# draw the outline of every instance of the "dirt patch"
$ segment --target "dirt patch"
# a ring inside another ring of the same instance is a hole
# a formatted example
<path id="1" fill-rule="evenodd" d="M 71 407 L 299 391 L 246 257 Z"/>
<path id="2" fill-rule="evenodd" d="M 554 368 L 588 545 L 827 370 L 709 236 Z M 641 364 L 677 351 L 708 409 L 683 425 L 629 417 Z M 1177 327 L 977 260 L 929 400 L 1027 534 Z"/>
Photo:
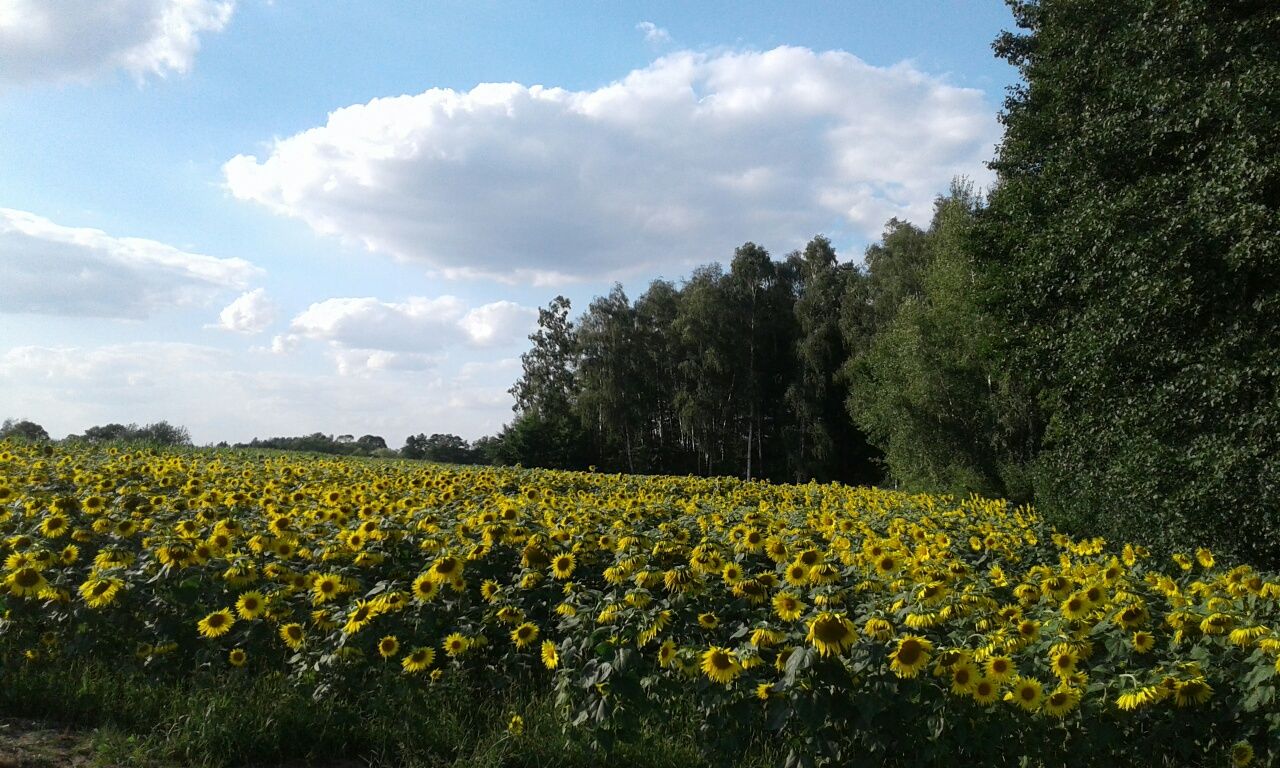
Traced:
<path id="1" fill-rule="evenodd" d="M 0 718 L 0 768 L 87 768 L 98 765 L 93 758 L 93 742 L 91 733 L 51 727 L 45 724 L 18 719 Z"/>

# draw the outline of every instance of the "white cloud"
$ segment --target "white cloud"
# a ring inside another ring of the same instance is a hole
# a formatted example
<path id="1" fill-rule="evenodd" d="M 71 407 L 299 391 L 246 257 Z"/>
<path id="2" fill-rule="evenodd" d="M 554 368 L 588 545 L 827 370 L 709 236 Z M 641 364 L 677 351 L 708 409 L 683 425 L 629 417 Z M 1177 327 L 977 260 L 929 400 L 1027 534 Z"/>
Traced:
<path id="1" fill-rule="evenodd" d="M 334 342 L 344 347 L 390 351 L 414 351 L 435 350 L 462 343 L 478 346 L 495 346 L 523 339 L 535 322 L 537 311 L 508 301 L 497 301 L 468 310 L 464 302 L 452 295 L 433 298 L 412 297 L 402 302 L 384 302 L 374 298 L 334 298 L 313 304 L 292 320 L 291 332 L 304 337 Z"/>
<path id="2" fill-rule="evenodd" d="M 412 297 L 402 302 L 385 302 L 372 297 L 354 298 L 333 298 L 315 303 L 292 319 L 289 332 L 274 338 L 272 348 L 276 353 L 288 353 L 296 349 L 302 338 L 328 342 L 340 373 L 385 370 L 423 370 L 434 367 L 442 358 L 436 353 L 451 347 L 467 346 L 475 348 L 498 347 L 523 340 L 535 324 L 537 311 L 508 301 L 498 301 L 469 309 L 461 299 L 450 295 L 434 298 Z"/>
<path id="3" fill-rule="evenodd" d="M 203 305 L 229 290 L 242 289 L 262 271 L 240 258 L 218 258 L 186 252 L 153 240 L 111 236 L 99 230 L 63 226 L 29 212 L 0 208 L 0 312 L 94 317 L 143 318 L 164 307 Z"/>
<path id="4" fill-rule="evenodd" d="M 667 30 L 649 21 L 641 21 L 636 26 L 636 30 L 643 33 L 645 41 L 650 44 L 655 46 L 664 44 L 671 41 L 671 36 Z"/>
<path id="5" fill-rule="evenodd" d="M 909 66 L 874 67 L 847 53 L 784 47 L 764 52 L 675 53 L 598 90 L 584 91 L 511 83 L 479 85 L 467 92 L 436 88 L 417 95 L 376 99 L 332 112 L 326 124 L 274 142 L 263 159 L 240 154 L 223 166 L 230 193 L 307 223 L 311 228 L 405 260 L 423 261 L 447 277 L 483 277 L 544 283 L 571 278 L 621 278 L 725 258 L 747 238 L 779 251 L 796 247 L 819 231 L 841 241 L 873 241 L 891 216 L 927 222 L 934 197 L 959 173 L 983 183 L 991 177 L 984 165 L 1000 133 L 992 109 L 978 90 L 956 87 Z"/>
<path id="6" fill-rule="evenodd" d="M 358 349 L 346 349 L 339 347 L 332 350 L 332 356 L 339 374 L 344 376 L 357 375 L 366 375 L 384 371 L 423 371 L 435 369 L 444 361 L 443 357 L 425 353 L 397 352 L 382 350 Z"/>
<path id="7" fill-rule="evenodd" d="M 189 71 L 200 46 L 201 33 L 222 31 L 232 16 L 236 0 L 19 0 L 0 1 L 0 82 L 23 83 L 45 80 L 57 81 L 87 78 L 111 69 L 122 69 L 139 80 L 152 75 L 158 76 Z"/>
<path id="8" fill-rule="evenodd" d="M 275 320 L 276 306 L 266 295 L 265 289 L 259 288 L 244 293 L 220 311 L 217 327 L 231 331 L 248 334 L 262 333 Z"/>
<path id="9" fill-rule="evenodd" d="M 380 434 L 398 448 L 406 434 L 450 432 L 469 438 L 495 432 L 510 416 L 510 367 L 477 365 L 465 377 L 444 369 L 419 370 L 391 365 L 357 376 L 292 370 L 286 372 L 238 367 L 250 358 L 199 345 L 168 343 L 135 343 L 94 347 L 19 346 L 0 354 L 0 384 L 9 412 L 31 418 L 57 437 L 108 422 L 143 423 L 164 420 L 189 427 L 196 442 L 244 441 L 254 436 L 295 435 L 321 431 L 332 434 Z"/>
<path id="10" fill-rule="evenodd" d="M 477 346 L 496 346 L 524 338 L 528 335 L 537 316 L 536 310 L 508 301 L 498 301 L 470 310 L 459 322 L 473 344 Z"/>

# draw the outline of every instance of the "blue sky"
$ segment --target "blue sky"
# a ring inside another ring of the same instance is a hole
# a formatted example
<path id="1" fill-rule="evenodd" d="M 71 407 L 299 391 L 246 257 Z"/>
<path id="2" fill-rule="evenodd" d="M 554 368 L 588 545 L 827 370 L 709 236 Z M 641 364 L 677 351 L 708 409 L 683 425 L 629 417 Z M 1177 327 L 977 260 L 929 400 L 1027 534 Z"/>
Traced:
<path id="1" fill-rule="evenodd" d="M 496 430 L 511 415 L 508 395 L 535 309 L 562 292 L 579 308 L 618 279 L 634 297 L 654 277 L 680 278 L 692 264 L 729 257 L 735 244 L 754 239 L 780 257 L 819 231 L 832 236 L 845 259 L 855 259 L 891 214 L 922 221 L 933 198 L 956 173 L 988 181 L 983 165 L 999 135 L 996 113 L 1015 72 L 991 55 L 990 41 L 1012 22 L 1001 2 L 641 3 L 358 2 L 342 0 L 121 0 L 108 18 L 92 0 L 0 0 L 0 264 L 0 414 L 32 418 L 59 435 L 109 421 L 168 420 L 189 425 L 197 442 L 316 431 L 382 434 L 395 446 L 409 433 L 449 431 L 471 438 Z"/>

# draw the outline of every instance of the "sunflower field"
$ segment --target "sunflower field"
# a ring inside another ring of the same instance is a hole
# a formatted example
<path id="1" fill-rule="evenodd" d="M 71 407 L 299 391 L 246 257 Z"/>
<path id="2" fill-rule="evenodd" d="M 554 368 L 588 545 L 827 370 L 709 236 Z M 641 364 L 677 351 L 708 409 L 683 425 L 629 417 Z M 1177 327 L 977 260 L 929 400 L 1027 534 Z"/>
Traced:
<path id="1" fill-rule="evenodd" d="M 375 692 L 387 683 L 434 687 L 462 674 L 496 689 L 515 678 L 536 678 L 551 694 L 564 723 L 607 749 L 640 718 L 692 705 L 709 744 L 764 732 L 790 765 L 978 761 L 994 765 L 1079 765 L 1096 760 L 1149 765 L 1266 765 L 1280 755 L 1280 575 L 1218 560 L 1193 544 L 1166 562 L 1134 544 L 1069 538 L 1053 531 L 1031 510 L 980 498 L 959 499 L 835 485 L 778 485 L 721 478 L 627 476 L 223 451 L 167 451 L 0 444 L 0 664 L 44 669 L 89 657 L 152 674 L 201 668 L 234 677 L 283 673 L 321 701 L 336 689 Z"/>

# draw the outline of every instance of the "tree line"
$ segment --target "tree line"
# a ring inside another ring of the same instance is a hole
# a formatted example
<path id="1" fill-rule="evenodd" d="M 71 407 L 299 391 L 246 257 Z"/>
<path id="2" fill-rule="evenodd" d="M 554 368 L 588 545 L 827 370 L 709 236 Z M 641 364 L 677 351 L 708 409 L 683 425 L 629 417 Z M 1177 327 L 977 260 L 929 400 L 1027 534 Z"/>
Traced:
<path id="1" fill-rule="evenodd" d="M 866 251 L 863 265 L 840 260 L 829 239 L 819 236 L 780 260 L 750 241 L 736 250 L 726 269 L 717 264 L 700 267 L 679 284 L 657 279 L 632 302 L 620 284 L 572 319 L 570 302 L 561 295 L 542 310 L 513 393 L 517 415 L 499 438 L 506 459 L 530 465 L 647 473 L 722 474 L 782 481 L 885 482 L 887 465 L 895 481 L 931 491 L 964 483 L 992 494 L 1019 495 L 1012 434 L 1002 443 L 970 439 L 993 425 L 977 422 L 1000 405 L 971 344 L 982 317 L 975 303 L 955 304 L 975 274 L 972 259 L 962 246 L 982 204 L 971 184 L 957 180 L 948 195 L 937 199 L 933 221 L 924 229 L 898 219 L 889 220 L 881 240 Z"/>
<path id="2" fill-rule="evenodd" d="M 998 180 L 984 195 L 961 181 L 939 200 L 927 228 L 893 220 L 859 263 L 840 262 L 824 237 L 777 261 L 752 242 L 737 249 L 727 267 L 702 266 L 679 284 L 657 280 L 632 302 L 620 285 L 575 316 L 562 296 L 543 309 L 515 387 L 515 417 L 499 438 L 506 460 L 541 466 L 891 483 L 922 491 L 976 492 L 1032 502 L 1060 528 L 1180 548 L 1197 541 L 1260 563 L 1280 563 L 1280 45 L 1280 6 L 1261 0 L 1179 4 L 1093 0 L 1010 2 L 1018 29 L 1001 34 L 993 49 L 1022 75 L 999 115 L 1006 131 L 991 164 Z"/>
<path id="3" fill-rule="evenodd" d="M 232 444 L 225 441 L 217 442 L 213 447 L 221 448 L 281 450 L 334 455 L 421 460 L 455 464 L 488 464 L 503 463 L 496 448 L 497 438 L 485 436 L 471 443 L 457 435 L 434 433 L 429 436 L 423 433 L 408 436 L 400 450 L 390 448 L 383 437 L 369 434 L 357 438 L 350 434 L 333 435 L 317 432 L 303 436 L 258 438 Z M 184 427 L 161 421 L 144 425 L 112 423 L 90 427 L 82 433 L 67 435 L 62 442 L 104 445 L 142 445 L 160 447 L 191 447 L 193 443 L 188 430 Z M 54 442 L 45 428 L 34 421 L 10 417 L 0 423 L 0 440 L 8 439 L 30 442 Z"/>

